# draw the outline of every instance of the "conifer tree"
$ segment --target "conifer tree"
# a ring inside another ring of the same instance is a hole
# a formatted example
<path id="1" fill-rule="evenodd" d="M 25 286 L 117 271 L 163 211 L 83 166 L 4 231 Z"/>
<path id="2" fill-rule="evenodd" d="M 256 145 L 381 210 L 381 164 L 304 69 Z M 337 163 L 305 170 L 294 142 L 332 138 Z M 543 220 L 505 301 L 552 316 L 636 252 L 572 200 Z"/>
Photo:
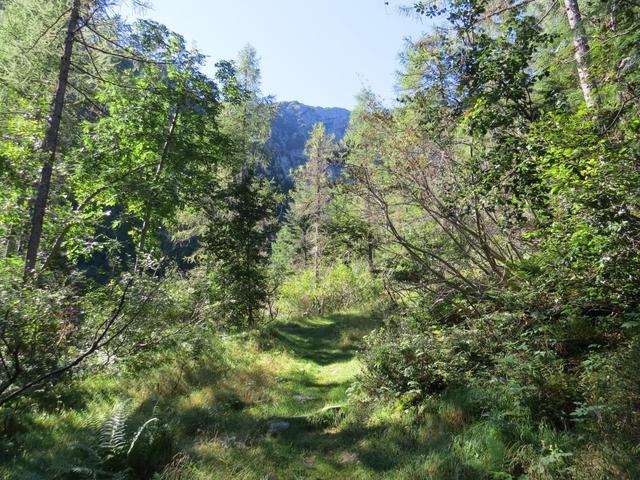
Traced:
<path id="1" fill-rule="evenodd" d="M 204 250 L 211 259 L 211 274 L 215 279 L 216 300 L 222 305 L 221 312 L 230 323 L 253 326 L 259 320 L 262 310 L 267 304 L 269 289 L 267 281 L 268 247 L 275 232 L 279 195 L 273 182 L 264 177 L 262 173 L 270 160 L 266 145 L 274 112 L 271 97 L 263 96 L 260 90 L 260 68 L 256 50 L 248 44 L 240 53 L 237 64 L 225 64 L 226 84 L 237 87 L 231 96 L 227 96 L 221 116 L 221 129 L 231 141 L 231 151 L 228 158 L 228 166 L 219 172 L 220 185 L 203 204 L 207 232 L 203 236 Z"/>
<path id="2" fill-rule="evenodd" d="M 334 137 L 327 134 L 324 124 L 318 122 L 313 128 L 305 147 L 305 153 L 308 159 L 307 163 L 297 171 L 295 177 L 296 187 L 292 197 L 292 210 L 303 228 L 304 243 L 308 245 L 308 252 L 317 282 L 320 282 L 320 269 L 327 240 L 326 238 L 328 218 L 327 209 L 330 199 L 331 184 L 330 179 L 330 164 L 335 152 Z"/>

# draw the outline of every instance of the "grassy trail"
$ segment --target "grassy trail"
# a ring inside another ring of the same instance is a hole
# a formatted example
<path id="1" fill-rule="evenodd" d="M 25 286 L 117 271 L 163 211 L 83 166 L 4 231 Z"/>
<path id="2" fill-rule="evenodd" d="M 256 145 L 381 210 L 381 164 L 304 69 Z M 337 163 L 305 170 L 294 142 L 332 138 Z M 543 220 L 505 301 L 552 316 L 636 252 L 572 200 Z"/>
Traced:
<path id="1" fill-rule="evenodd" d="M 214 435 L 192 446 L 190 458 L 196 457 L 197 473 L 203 478 L 271 478 L 276 479 L 311 478 L 353 478 L 362 463 L 359 455 L 351 448 L 356 440 L 352 431 L 346 431 L 339 426 L 347 399 L 347 391 L 359 370 L 359 364 L 355 356 L 364 335 L 372 329 L 378 321 L 374 318 L 358 314 L 336 314 L 276 324 L 267 345 L 261 346 L 265 351 L 227 385 L 229 398 L 237 405 L 237 411 L 226 414 L 226 419 Z"/>
<path id="2" fill-rule="evenodd" d="M 236 367 L 236 374 L 224 383 L 237 409 L 211 419 L 217 425 L 205 431 L 200 440 L 184 447 L 193 463 L 192 476 L 174 477 L 182 479 L 252 479 L 261 480 L 328 479 L 449 480 L 508 479 L 513 477 L 502 473 L 508 445 L 492 422 L 478 422 L 471 417 L 471 399 L 463 395 L 438 398 L 420 410 L 404 408 L 401 403 L 349 404 L 348 391 L 361 366 L 355 356 L 364 336 L 381 323 L 378 318 L 357 313 L 343 313 L 276 324 L 271 334 L 256 350 L 257 354 L 244 364 Z M 269 433 L 269 427 L 277 422 L 287 422 L 289 428 Z M 207 399 L 194 392 L 196 401 Z M 344 404 L 341 408 L 325 408 Z M 200 417 L 200 429 L 205 424 Z"/>
<path id="3" fill-rule="evenodd" d="M 106 479 L 199 480 L 389 479 L 395 480 L 512 478 L 495 476 L 503 467 L 507 445 L 491 422 L 473 422 L 465 397 L 441 398 L 419 410 L 405 408 L 401 402 L 350 403 L 348 391 L 361 366 L 355 356 L 364 336 L 381 323 L 376 316 L 353 312 L 278 322 L 261 333 L 226 336 L 213 335 L 194 340 L 188 349 L 162 352 L 143 369 L 118 376 L 106 371 L 70 385 L 77 405 L 64 408 L 35 410 L 22 421 L 29 426 L 14 434 L 10 448 L 4 453 L 0 450 L 0 479 Z M 122 414 L 123 443 L 112 447 L 111 429 L 114 413 Z M 132 450 L 128 448 L 142 425 L 149 425 Z"/>

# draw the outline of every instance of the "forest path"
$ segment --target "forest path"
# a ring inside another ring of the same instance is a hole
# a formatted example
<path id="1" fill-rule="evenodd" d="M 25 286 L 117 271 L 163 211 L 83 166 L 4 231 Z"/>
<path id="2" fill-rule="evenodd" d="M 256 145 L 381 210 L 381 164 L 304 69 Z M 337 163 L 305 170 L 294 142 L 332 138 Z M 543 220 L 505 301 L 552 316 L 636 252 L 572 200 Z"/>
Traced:
<path id="1" fill-rule="evenodd" d="M 215 435 L 192 446 L 190 456 L 197 458 L 201 468 L 208 464 L 212 469 L 205 478 L 257 478 L 261 479 L 328 478 L 352 478 L 353 469 L 361 469 L 361 457 L 351 449 L 355 444 L 370 432 L 354 431 L 352 426 L 341 425 L 348 400 L 348 390 L 361 368 L 356 354 L 362 343 L 363 337 L 380 323 L 379 317 L 354 312 L 335 314 L 280 322 L 273 326 L 271 335 L 259 340 L 263 352 L 243 367 L 239 366 L 226 384 L 226 392 L 219 393 L 217 403 L 226 398 L 228 404 L 237 406 L 226 411 L 223 420 L 217 418 Z M 219 473 L 210 477 L 214 470 Z"/>

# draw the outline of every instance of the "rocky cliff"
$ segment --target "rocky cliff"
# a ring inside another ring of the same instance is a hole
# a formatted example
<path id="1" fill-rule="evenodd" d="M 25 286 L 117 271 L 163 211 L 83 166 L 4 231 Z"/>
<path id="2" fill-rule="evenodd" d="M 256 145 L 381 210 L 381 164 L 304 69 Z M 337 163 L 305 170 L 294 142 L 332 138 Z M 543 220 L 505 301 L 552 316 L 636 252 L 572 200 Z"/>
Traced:
<path id="1" fill-rule="evenodd" d="M 290 172 L 306 162 L 307 158 L 304 154 L 304 147 L 314 124 L 318 122 L 324 123 L 326 129 L 329 134 L 335 135 L 337 141 L 342 139 L 348 126 L 350 112 L 342 108 L 328 108 L 307 106 L 296 101 L 290 102 L 280 102 L 278 111 L 272 124 L 272 131 L 269 146 L 273 159 L 268 173 L 286 188 L 291 186 Z"/>

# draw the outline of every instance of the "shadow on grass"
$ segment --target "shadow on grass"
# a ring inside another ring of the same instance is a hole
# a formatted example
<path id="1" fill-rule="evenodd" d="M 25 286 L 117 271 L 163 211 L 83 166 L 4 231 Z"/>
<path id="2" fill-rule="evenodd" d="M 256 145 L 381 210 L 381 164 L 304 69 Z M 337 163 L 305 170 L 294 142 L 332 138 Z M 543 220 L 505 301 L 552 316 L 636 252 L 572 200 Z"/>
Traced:
<path id="1" fill-rule="evenodd" d="M 315 317 L 298 319 L 274 325 L 273 334 L 279 344 L 300 359 L 310 361 L 322 366 L 350 360 L 355 356 L 363 336 L 379 324 L 379 317 L 373 314 L 366 316 L 360 314 L 336 313 L 321 318 Z"/>
<path id="2" fill-rule="evenodd" d="M 387 474 L 403 469 L 407 472 L 425 462 L 429 457 L 447 459 L 443 461 L 437 461 L 434 467 L 442 476 L 436 478 L 452 478 L 469 479 L 484 478 L 481 471 L 463 459 L 451 454 L 450 448 L 457 431 L 438 418 L 428 428 L 416 429 L 400 424 L 365 425 L 360 422 L 341 424 L 342 413 L 338 412 L 320 416 L 281 417 L 276 420 L 287 420 L 290 428 L 272 434 L 267 431 L 268 422 L 261 418 L 254 417 L 247 412 L 238 413 L 228 415 L 223 424 L 217 424 L 210 442 L 227 442 L 225 459 L 226 467 L 241 466 L 245 473 L 252 472 L 247 478 L 297 478 L 324 478 L 320 472 L 340 473 L 352 478 L 356 471 L 360 472 L 359 478 L 386 478 Z M 216 464 L 221 460 L 215 454 L 209 458 L 203 457 L 204 465 Z M 415 476 L 416 470 L 411 478 L 428 478 Z"/>
<path id="3" fill-rule="evenodd" d="M 373 425 L 346 417 L 347 413 L 338 409 L 323 412 L 318 410 L 328 399 L 328 394 L 333 390 L 345 390 L 351 380 L 320 382 L 306 371 L 288 373 L 278 396 L 282 405 L 288 403 L 295 392 L 302 391 L 314 398 L 301 409 L 312 413 L 305 415 L 277 415 L 267 410 L 259 414 L 248 409 L 241 411 L 207 414 L 201 410 L 182 413 L 187 417 L 205 419 L 206 428 L 200 423 L 204 443 L 225 444 L 224 453 L 214 450 L 208 459 L 206 453 L 200 457 L 204 464 L 223 468 L 240 469 L 247 478 L 269 478 L 271 474 L 278 478 L 323 478 L 336 473 L 350 476 L 357 470 L 368 478 L 381 478 L 398 470 L 411 471 L 412 466 L 423 465 L 427 458 L 434 458 L 434 469 L 440 471 L 440 478 L 481 478 L 481 473 L 473 466 L 451 454 L 450 449 L 454 436 L 463 429 L 464 422 L 456 422 L 444 415 L 437 414 L 419 429 L 400 422 L 384 422 Z M 275 343 L 299 359 L 313 362 L 322 367 L 353 359 L 365 335 L 380 323 L 377 317 L 343 313 L 326 316 L 298 319 L 274 325 L 272 331 Z M 290 425 L 287 429 L 273 433 L 268 432 L 270 422 L 285 421 Z M 178 423 L 190 423 L 181 419 Z"/>

